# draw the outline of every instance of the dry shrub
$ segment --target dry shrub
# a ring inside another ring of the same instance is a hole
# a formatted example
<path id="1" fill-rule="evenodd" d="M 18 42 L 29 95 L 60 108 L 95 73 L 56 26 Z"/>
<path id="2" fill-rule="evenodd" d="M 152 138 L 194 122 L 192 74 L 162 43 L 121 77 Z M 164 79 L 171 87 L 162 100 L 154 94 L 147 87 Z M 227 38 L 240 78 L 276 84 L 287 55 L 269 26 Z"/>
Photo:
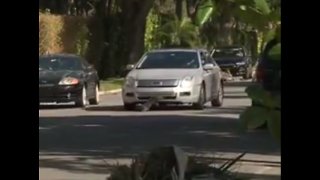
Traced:
<path id="1" fill-rule="evenodd" d="M 86 54 L 89 41 L 88 38 L 89 31 L 87 27 L 87 19 L 80 17 L 68 16 L 64 16 L 64 18 L 63 31 L 61 35 L 63 44 L 63 51 L 67 53 L 71 53 L 76 54 L 83 56 L 87 55 Z"/>
<path id="2" fill-rule="evenodd" d="M 89 42 L 88 37 L 87 19 L 82 17 L 66 16 L 61 16 L 53 15 L 46 13 L 39 13 L 39 54 L 44 54 L 48 52 L 51 53 L 70 53 L 85 56 Z"/>
<path id="3" fill-rule="evenodd" d="M 61 34 L 63 26 L 63 19 L 61 16 L 57 16 L 44 13 L 40 13 L 39 16 L 39 54 L 52 53 L 58 53 L 62 51 L 62 46 L 60 34 Z"/>

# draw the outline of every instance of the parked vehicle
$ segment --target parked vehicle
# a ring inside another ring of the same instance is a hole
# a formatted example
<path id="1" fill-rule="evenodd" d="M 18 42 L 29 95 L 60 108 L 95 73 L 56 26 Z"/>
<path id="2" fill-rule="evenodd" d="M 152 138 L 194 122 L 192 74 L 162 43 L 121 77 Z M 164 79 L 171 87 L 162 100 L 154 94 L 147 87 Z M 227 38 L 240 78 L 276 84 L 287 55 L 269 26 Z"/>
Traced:
<path id="1" fill-rule="evenodd" d="M 127 65 L 130 71 L 126 77 L 125 83 L 122 89 L 122 97 L 125 109 L 129 110 L 133 110 L 137 104 L 146 102 L 152 98 L 157 98 L 160 105 L 161 104 L 192 104 L 197 109 L 203 109 L 205 103 L 211 101 L 212 106 L 221 106 L 223 102 L 223 82 L 219 66 L 216 63 L 209 55 L 208 51 L 199 49 L 161 49 L 151 51 L 144 54 L 139 62 L 135 65 Z"/>
<path id="2" fill-rule="evenodd" d="M 86 60 L 80 57 L 75 55 L 63 54 L 57 54 L 55 55 L 47 55 L 39 57 L 39 103 L 48 102 L 54 102 L 58 103 L 67 102 L 75 102 L 76 106 L 83 107 L 89 104 L 99 104 L 99 79 L 96 71 L 93 66 L 89 64 Z"/>
<path id="3" fill-rule="evenodd" d="M 248 53 L 246 49 L 240 46 L 225 46 L 223 47 L 218 47 L 214 49 L 211 53 L 212 58 L 215 60 L 222 70 L 226 72 L 230 72 L 233 76 L 241 76 L 245 79 L 247 79 L 251 78 L 252 74 L 252 60 Z"/>

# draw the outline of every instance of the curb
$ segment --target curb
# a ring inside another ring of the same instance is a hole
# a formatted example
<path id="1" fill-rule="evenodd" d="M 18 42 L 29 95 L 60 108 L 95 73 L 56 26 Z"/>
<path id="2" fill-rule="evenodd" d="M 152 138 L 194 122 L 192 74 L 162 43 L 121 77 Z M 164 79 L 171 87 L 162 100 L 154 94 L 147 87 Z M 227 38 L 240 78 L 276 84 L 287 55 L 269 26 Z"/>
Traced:
<path id="1" fill-rule="evenodd" d="M 114 89 L 116 90 L 105 91 L 101 91 L 100 90 L 99 95 L 104 95 L 113 94 L 117 94 L 121 92 L 123 90 L 119 89 Z"/>

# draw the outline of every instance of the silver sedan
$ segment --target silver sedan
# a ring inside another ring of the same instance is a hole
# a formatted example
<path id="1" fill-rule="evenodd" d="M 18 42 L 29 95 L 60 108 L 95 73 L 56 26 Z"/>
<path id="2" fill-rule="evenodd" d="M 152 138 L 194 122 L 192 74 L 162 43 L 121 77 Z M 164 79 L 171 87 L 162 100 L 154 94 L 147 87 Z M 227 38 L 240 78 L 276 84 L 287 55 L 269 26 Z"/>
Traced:
<path id="1" fill-rule="evenodd" d="M 221 77 L 221 72 L 219 67 L 212 58 L 211 58 L 206 50 L 198 49 L 162 49 L 160 50 L 155 50 L 145 53 L 136 65 L 127 65 L 127 67 L 130 71 L 126 77 L 125 83 L 122 88 L 122 97 L 125 109 L 130 110 L 134 109 L 137 104 L 146 102 L 152 98 L 156 98 L 159 104 L 192 104 L 197 109 L 203 109 L 205 103 L 211 101 L 212 106 L 221 106 L 223 102 L 223 81 Z"/>

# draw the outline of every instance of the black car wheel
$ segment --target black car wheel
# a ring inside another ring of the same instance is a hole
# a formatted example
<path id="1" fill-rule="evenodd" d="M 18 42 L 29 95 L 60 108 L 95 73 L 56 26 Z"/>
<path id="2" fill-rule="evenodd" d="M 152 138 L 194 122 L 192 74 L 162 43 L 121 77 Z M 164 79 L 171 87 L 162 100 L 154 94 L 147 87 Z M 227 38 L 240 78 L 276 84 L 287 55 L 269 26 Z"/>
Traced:
<path id="1" fill-rule="evenodd" d="M 135 110 L 136 106 L 136 104 L 132 103 L 124 103 L 124 108 L 125 110 L 129 110 L 130 111 Z"/>
<path id="2" fill-rule="evenodd" d="M 75 103 L 76 106 L 79 107 L 86 107 L 88 104 L 87 96 L 87 92 L 85 87 L 84 85 L 81 91 L 81 94 L 78 98 L 78 99 Z"/>
<path id="3" fill-rule="evenodd" d="M 220 84 L 220 85 L 217 97 L 215 98 L 211 101 L 211 105 L 214 107 L 219 107 L 223 105 L 224 93 L 224 89 L 222 84 Z"/>
<path id="4" fill-rule="evenodd" d="M 246 79 L 250 79 L 250 74 L 248 70 L 246 70 L 245 74 L 242 76 L 244 80 L 245 79 L 246 81 Z"/>
<path id="5" fill-rule="evenodd" d="M 90 99 L 89 100 L 89 104 L 92 105 L 98 105 L 100 100 L 99 93 L 99 88 L 98 84 L 96 84 L 95 89 L 95 94 L 94 98 Z"/>
<path id="6" fill-rule="evenodd" d="M 200 110 L 204 109 L 204 106 L 206 97 L 204 85 L 202 85 L 200 89 L 198 102 L 193 104 L 193 107 L 198 110 Z"/>

